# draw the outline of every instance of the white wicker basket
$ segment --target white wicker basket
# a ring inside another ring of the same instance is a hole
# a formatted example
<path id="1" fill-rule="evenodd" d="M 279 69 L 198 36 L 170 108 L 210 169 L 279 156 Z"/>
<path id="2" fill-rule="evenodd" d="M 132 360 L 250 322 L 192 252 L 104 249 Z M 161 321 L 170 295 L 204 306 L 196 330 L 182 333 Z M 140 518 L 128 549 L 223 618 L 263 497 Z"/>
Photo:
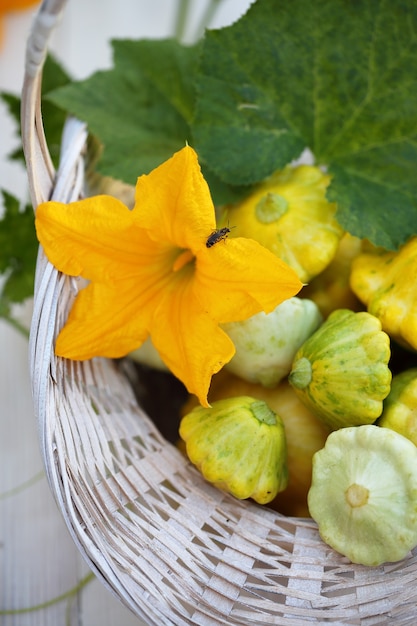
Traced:
<path id="1" fill-rule="evenodd" d="M 124 369 L 110 360 L 98 359 L 81 363 L 54 357 L 54 338 L 61 327 L 78 288 L 78 282 L 55 271 L 40 251 L 37 266 L 33 320 L 30 344 L 30 362 L 35 410 L 38 423 L 40 444 L 51 489 L 76 544 L 95 574 L 141 619 L 151 625 L 261 625 L 298 626 L 304 624 L 382 625 L 414 624 L 417 593 L 417 550 L 400 563 L 371 568 L 354 565 L 322 543 L 313 520 L 288 518 L 248 502 L 240 502 L 207 484 L 162 435 L 139 407 Z M 45 0 L 36 18 L 28 44 L 22 108 L 22 131 L 33 207 L 50 198 L 69 203 L 83 194 L 83 153 L 87 133 L 84 124 L 69 119 L 63 136 L 61 167 L 54 173 L 43 133 L 40 103 L 42 67 L 50 34 L 62 12 L 66 0 Z"/>

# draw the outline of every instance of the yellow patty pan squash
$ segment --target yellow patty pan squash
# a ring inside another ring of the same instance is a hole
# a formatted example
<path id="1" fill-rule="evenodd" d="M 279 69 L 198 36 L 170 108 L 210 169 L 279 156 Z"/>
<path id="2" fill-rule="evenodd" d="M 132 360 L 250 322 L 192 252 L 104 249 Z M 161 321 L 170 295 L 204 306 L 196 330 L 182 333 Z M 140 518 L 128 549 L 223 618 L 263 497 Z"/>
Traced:
<path id="1" fill-rule="evenodd" d="M 378 422 L 378 426 L 390 428 L 401 434 L 410 440 L 417 446 L 417 368 L 412 368 L 395 375 L 392 380 L 391 390 L 387 398 L 385 399 L 383 412 Z"/>
<path id="2" fill-rule="evenodd" d="M 260 504 L 265 504 L 274 499 L 278 492 L 286 487 L 288 480 L 287 455 L 285 433 L 281 418 L 272 411 L 264 401 L 247 396 L 240 396 L 213 402 L 210 408 L 197 406 L 181 419 L 179 432 L 186 445 L 186 453 L 191 462 L 200 470 L 206 480 L 240 499 L 251 498 Z"/>
<path id="3" fill-rule="evenodd" d="M 276 388 L 265 388 L 262 384 L 249 382 L 223 369 L 213 377 L 208 399 L 211 403 L 221 399 L 244 395 L 265 401 L 272 410 L 282 418 L 285 430 L 287 450 L 288 483 L 285 489 L 277 494 L 276 498 L 269 502 L 268 506 L 287 516 L 310 517 L 307 504 L 307 495 L 311 484 L 312 468 L 312 460 L 314 453 L 323 447 L 330 430 L 303 404 L 287 380 L 283 380 Z M 190 396 L 183 409 L 183 415 L 196 406 L 198 402 L 195 396 Z"/>
<path id="4" fill-rule="evenodd" d="M 334 257 L 343 230 L 335 218 L 336 204 L 329 202 L 326 198 L 326 189 L 330 181 L 330 176 L 321 171 L 318 167 L 307 165 L 300 165 L 296 167 L 287 166 L 284 170 L 277 172 L 256 188 L 254 192 L 240 203 L 225 208 L 220 219 L 221 225 L 228 226 L 232 237 L 248 237 L 256 240 L 266 247 L 288 264 L 297 274 L 300 280 L 305 283 L 322 271 Z"/>
<path id="5" fill-rule="evenodd" d="M 383 328 L 393 339 L 406 346 L 417 350 L 417 237 L 412 237 L 398 252 L 375 248 L 371 248 L 357 257 L 353 260 L 350 281 L 351 287 L 354 292 L 366 306 L 370 313 L 380 319 Z"/>
<path id="6" fill-rule="evenodd" d="M 353 312 L 344 308 L 333 312 L 317 331 L 303 344 L 295 356 L 289 380 L 302 402 L 332 430 L 344 427 L 373 423 L 381 415 L 383 408 L 383 401 L 389 393 L 392 375 L 388 365 L 391 354 L 389 337 L 381 328 L 380 320 L 366 312 Z"/>
<path id="7" fill-rule="evenodd" d="M 298 297 L 310 299 L 316 303 L 324 318 L 328 317 L 332 311 L 342 308 L 358 311 L 364 309 L 363 305 L 351 288 L 350 283 L 351 266 L 354 258 L 358 256 L 362 250 L 362 243 L 360 239 L 349 234 L 345 233 L 340 241 L 334 257 L 330 264 L 306 286 L 299 292 Z"/>

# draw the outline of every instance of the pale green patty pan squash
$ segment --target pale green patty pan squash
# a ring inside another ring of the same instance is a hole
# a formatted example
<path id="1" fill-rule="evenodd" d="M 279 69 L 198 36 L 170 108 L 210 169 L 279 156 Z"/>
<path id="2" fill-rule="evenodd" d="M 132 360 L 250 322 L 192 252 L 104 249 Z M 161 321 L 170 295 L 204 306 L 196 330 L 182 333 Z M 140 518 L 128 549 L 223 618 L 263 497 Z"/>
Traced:
<path id="1" fill-rule="evenodd" d="M 377 318 L 366 312 L 354 312 L 344 309 L 340 309 L 333 312 L 317 331 L 303 344 L 296 354 L 288 380 L 294 388 L 301 401 L 331 429 L 335 430 L 339 428 L 373 423 L 381 415 L 383 408 L 383 401 L 389 394 L 392 376 L 388 365 L 391 354 L 389 337 L 381 328 L 381 323 Z"/>
<path id="2" fill-rule="evenodd" d="M 368 566 L 377 566 L 385 562 L 395 562 L 403 559 L 417 544 L 417 447 L 405 437 L 389 429 L 371 425 L 345 428 L 333 432 L 328 436 L 324 448 L 314 454 L 313 461 L 312 483 L 308 495 L 308 505 L 311 516 L 317 522 L 320 535 L 327 544 L 353 562 Z"/>

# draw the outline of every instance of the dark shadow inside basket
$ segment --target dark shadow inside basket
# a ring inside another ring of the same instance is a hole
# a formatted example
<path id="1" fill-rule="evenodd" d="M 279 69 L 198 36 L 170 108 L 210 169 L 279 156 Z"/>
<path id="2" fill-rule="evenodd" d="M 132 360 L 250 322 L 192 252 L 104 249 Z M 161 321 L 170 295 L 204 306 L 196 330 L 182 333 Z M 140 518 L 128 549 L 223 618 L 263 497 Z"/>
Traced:
<path id="1" fill-rule="evenodd" d="M 162 371 L 134 362 L 131 363 L 134 370 L 133 385 L 133 389 L 138 402 L 147 415 L 149 416 L 165 439 L 171 443 L 176 444 L 179 438 L 178 432 L 179 428 L 181 409 L 188 397 L 188 393 L 184 385 L 174 376 L 168 372 Z"/>
<path id="2" fill-rule="evenodd" d="M 405 370 L 417 367 L 417 356 L 416 352 L 411 349 L 407 349 L 393 341 L 391 341 L 391 358 L 389 364 L 390 369 L 393 375 L 393 376 Z"/>

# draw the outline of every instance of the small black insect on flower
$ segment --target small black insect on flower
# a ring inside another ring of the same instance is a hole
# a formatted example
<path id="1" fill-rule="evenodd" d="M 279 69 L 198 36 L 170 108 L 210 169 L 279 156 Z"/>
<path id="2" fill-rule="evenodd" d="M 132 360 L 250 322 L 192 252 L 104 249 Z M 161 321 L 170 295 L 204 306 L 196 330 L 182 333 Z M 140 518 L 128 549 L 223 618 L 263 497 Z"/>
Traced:
<path id="1" fill-rule="evenodd" d="M 223 227 L 223 228 L 213 231 L 211 235 L 207 238 L 206 245 L 207 249 L 211 247 L 217 243 L 222 240 L 225 240 L 230 232 L 231 229 L 228 227 Z"/>

